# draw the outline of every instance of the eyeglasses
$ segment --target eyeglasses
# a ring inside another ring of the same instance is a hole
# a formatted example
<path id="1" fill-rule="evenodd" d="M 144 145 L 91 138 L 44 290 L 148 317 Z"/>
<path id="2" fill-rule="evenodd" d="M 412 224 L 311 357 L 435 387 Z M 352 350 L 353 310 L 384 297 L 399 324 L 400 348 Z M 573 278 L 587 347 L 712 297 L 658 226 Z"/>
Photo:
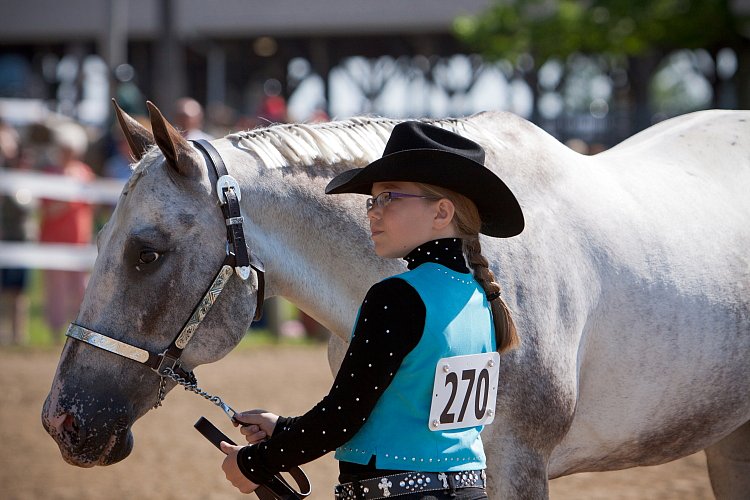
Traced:
<path id="1" fill-rule="evenodd" d="M 373 209 L 376 205 L 383 210 L 393 199 L 404 198 L 417 198 L 435 200 L 438 198 L 427 196 L 386 191 L 385 191 L 374 197 L 371 197 L 366 200 L 366 206 L 368 212 Z"/>

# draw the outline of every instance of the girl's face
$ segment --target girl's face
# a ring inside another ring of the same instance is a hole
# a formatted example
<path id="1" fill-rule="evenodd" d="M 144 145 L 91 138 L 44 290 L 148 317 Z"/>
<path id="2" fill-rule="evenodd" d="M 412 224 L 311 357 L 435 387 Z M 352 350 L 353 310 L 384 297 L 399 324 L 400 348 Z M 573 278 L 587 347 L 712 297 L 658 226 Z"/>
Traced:
<path id="1" fill-rule="evenodd" d="M 444 237 L 454 237 L 456 233 L 452 220 L 453 214 L 453 204 L 447 199 L 428 199 L 416 197 L 398 197 L 394 195 L 384 208 L 376 202 L 367 213 L 376 255 L 387 258 L 402 258 L 419 245 L 431 240 Z M 372 185 L 372 196 L 376 197 L 384 192 L 421 196 L 422 194 L 414 182 L 377 182 Z"/>

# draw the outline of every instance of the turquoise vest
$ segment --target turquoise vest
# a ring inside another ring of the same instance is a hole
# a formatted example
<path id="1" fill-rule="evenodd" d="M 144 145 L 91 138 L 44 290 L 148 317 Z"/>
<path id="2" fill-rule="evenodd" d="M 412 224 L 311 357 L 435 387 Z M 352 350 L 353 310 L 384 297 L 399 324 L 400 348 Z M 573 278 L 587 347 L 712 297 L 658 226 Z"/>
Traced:
<path id="1" fill-rule="evenodd" d="M 416 346 L 405 358 L 389 386 L 379 399 L 367 421 L 349 442 L 338 448 L 335 455 L 335 459 L 366 465 L 374 455 L 376 467 L 380 469 L 413 470 L 437 472 L 482 469 L 486 467 L 485 454 L 480 436 L 481 426 L 463 429 L 431 431 L 428 424 L 435 371 L 438 360 L 445 357 L 491 352 L 496 350 L 494 327 L 490 310 L 483 290 L 471 275 L 455 272 L 439 264 L 425 263 L 413 270 L 397 276 L 410 284 L 419 294 L 426 307 L 426 320 L 423 335 Z"/>

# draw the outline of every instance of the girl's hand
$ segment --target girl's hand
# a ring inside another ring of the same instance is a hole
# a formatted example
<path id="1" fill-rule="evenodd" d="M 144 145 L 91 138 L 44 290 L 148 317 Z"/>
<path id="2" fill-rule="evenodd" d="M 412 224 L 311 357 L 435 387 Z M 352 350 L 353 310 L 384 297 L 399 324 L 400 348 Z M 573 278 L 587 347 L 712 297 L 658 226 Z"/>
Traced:
<path id="1" fill-rule="evenodd" d="M 222 468 L 228 481 L 242 493 L 248 494 L 254 491 L 258 486 L 243 475 L 237 464 L 237 455 L 243 446 L 237 446 L 231 445 L 224 441 L 220 443 L 221 451 L 227 455 L 223 461 Z"/>
<path id="2" fill-rule="evenodd" d="M 249 444 L 256 444 L 264 440 L 272 435 L 279 417 L 274 414 L 261 409 L 256 409 L 236 414 L 234 418 L 238 422 L 234 425 L 241 425 L 240 431 L 245 437 Z"/>

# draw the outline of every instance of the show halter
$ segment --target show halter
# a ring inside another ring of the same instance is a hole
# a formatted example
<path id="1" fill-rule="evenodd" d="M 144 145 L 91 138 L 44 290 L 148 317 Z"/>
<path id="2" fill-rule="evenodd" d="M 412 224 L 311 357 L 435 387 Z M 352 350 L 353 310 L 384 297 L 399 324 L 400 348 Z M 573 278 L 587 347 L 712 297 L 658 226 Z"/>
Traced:
<path id="1" fill-rule="evenodd" d="M 171 344 L 162 353 L 156 353 L 126 343 L 74 323 L 69 326 L 66 336 L 143 364 L 155 371 L 161 378 L 159 391 L 154 409 L 160 406 L 166 394 L 165 387 L 167 377 L 191 390 L 196 387 L 197 381 L 192 371 L 187 371 L 181 366 L 180 359 L 184 350 L 231 277 L 234 271 L 243 281 L 249 279 L 251 267 L 256 272 L 258 283 L 254 320 L 261 319 L 264 296 L 264 268 L 262 263 L 247 247 L 245 240 L 240 206 L 241 194 L 238 183 L 228 172 L 225 164 L 216 148 L 206 140 L 197 140 L 192 143 L 206 155 L 209 164 L 217 178 L 216 189 L 227 228 L 226 256 L 220 269 L 203 297 L 193 310 L 191 315 Z"/>
<path id="2" fill-rule="evenodd" d="M 236 423 L 235 411 L 216 396 L 212 396 L 199 388 L 194 373 L 183 368 L 180 361 L 183 352 L 200 325 L 234 273 L 244 281 L 250 277 L 250 268 L 256 272 L 258 283 L 254 320 L 261 319 L 264 296 L 264 265 L 247 247 L 244 236 L 243 219 L 240 208 L 241 194 L 238 182 L 229 175 L 225 164 L 216 148 L 206 140 L 196 140 L 192 143 L 206 155 L 209 164 L 217 178 L 216 189 L 227 229 L 226 256 L 219 271 L 187 321 L 173 341 L 164 351 L 158 354 L 118 340 L 73 323 L 68 328 L 66 336 L 148 366 L 160 376 L 160 384 L 156 402 L 152 408 L 159 408 L 166 395 L 167 378 L 217 405 Z M 295 500 L 305 498 L 311 491 L 309 480 L 300 467 L 292 467 L 289 472 L 301 491 L 297 491 L 279 474 L 274 475 L 268 483 L 259 486 L 256 492 L 260 500 Z"/>

